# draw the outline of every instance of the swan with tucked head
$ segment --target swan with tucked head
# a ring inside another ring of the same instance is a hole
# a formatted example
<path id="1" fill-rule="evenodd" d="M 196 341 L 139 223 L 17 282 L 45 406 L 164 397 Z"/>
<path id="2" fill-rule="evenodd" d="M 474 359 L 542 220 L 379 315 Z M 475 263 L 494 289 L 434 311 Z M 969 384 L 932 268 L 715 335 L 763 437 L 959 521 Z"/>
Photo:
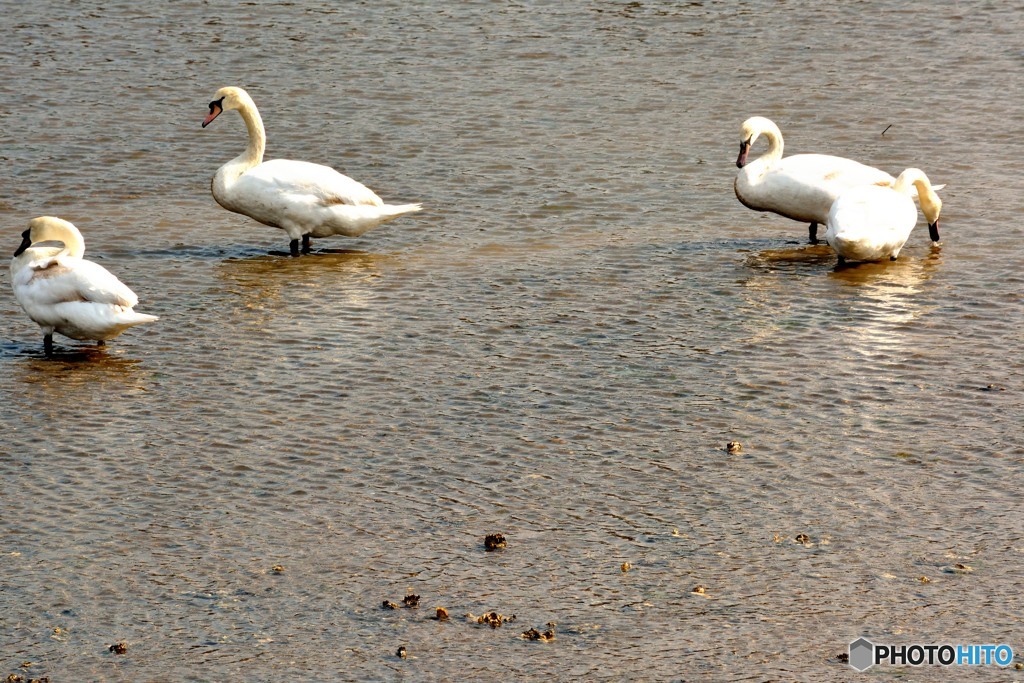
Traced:
<path id="1" fill-rule="evenodd" d="M 132 326 L 157 320 L 155 316 L 135 312 L 133 308 L 138 302 L 138 297 L 112 274 L 100 265 L 83 259 L 85 247 L 81 233 L 72 223 L 55 217 L 44 216 L 33 219 L 22 235 L 23 239 L 12 260 L 10 268 L 15 297 L 30 318 L 40 326 L 44 333 L 44 350 L 48 356 L 52 354 L 54 332 L 79 340 L 96 340 L 100 346 Z"/>
<path id="2" fill-rule="evenodd" d="M 926 175 L 918 168 L 907 168 L 896 180 L 892 187 L 866 186 L 852 188 L 843 192 L 832 205 L 827 220 L 826 241 L 838 253 L 840 264 L 849 261 L 875 261 L 885 259 L 896 260 L 917 222 L 917 208 L 912 198 L 915 188 L 925 218 L 928 223 L 930 237 L 934 244 L 939 245 L 938 222 L 942 203 Z"/>
<path id="3" fill-rule="evenodd" d="M 212 181 L 212 193 L 216 201 L 228 210 L 248 216 L 266 225 L 283 229 L 289 235 L 291 255 L 299 256 L 299 239 L 304 253 L 310 251 L 310 238 L 337 235 L 357 237 L 384 222 L 404 214 L 421 210 L 421 204 L 387 205 L 369 188 L 329 167 L 304 161 L 282 160 L 263 161 L 266 139 L 263 123 L 255 104 L 246 91 L 237 87 L 226 87 L 218 90 L 209 106 L 210 110 L 201 126 L 205 128 L 224 111 L 237 110 L 248 129 L 249 144 L 243 153 L 220 168 Z"/>
<path id="4" fill-rule="evenodd" d="M 809 223 L 809 242 L 817 244 L 817 226 L 827 221 L 829 210 L 838 195 L 847 188 L 862 185 L 890 186 L 896 181 L 891 174 L 846 158 L 819 154 L 800 154 L 783 158 L 784 143 L 780 129 L 769 119 L 755 115 L 742 123 L 740 152 L 736 164 L 740 169 L 733 188 L 739 201 L 749 208 L 760 211 L 770 211 L 792 219 Z M 762 136 L 768 140 L 768 151 L 748 164 L 748 153 L 755 142 Z"/>

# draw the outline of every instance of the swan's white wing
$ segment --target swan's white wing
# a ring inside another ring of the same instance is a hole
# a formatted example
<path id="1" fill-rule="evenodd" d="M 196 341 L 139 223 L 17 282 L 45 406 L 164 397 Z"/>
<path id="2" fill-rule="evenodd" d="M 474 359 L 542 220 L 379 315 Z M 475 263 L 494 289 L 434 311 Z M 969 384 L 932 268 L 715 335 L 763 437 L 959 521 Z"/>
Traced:
<path id="1" fill-rule="evenodd" d="M 329 167 L 308 162 L 289 160 L 273 160 L 258 165 L 244 173 L 235 184 L 233 191 L 240 194 L 257 195 L 266 198 L 272 194 L 283 193 L 293 196 L 296 200 L 327 206 L 340 204 L 381 206 L 384 202 L 369 188 Z"/>
<path id="2" fill-rule="evenodd" d="M 27 271 L 28 277 L 18 278 L 23 293 L 39 305 L 50 305 L 78 301 L 133 307 L 139 302 L 134 292 L 103 267 L 94 262 L 57 256 L 40 259 L 29 264 Z"/>
<path id="3" fill-rule="evenodd" d="M 801 154 L 782 158 L 773 167 L 770 173 L 782 173 L 811 182 L 819 182 L 827 184 L 836 184 L 846 187 L 861 185 L 890 185 L 896 180 L 893 176 L 879 169 L 865 165 L 850 159 L 830 155 L 812 154 Z"/>
<path id="4" fill-rule="evenodd" d="M 840 255 L 852 260 L 879 260 L 898 253 L 907 240 L 917 220 L 917 210 L 910 196 L 885 187 L 873 186 L 863 186 L 848 190 L 840 195 L 830 209 L 827 223 L 826 240 Z"/>

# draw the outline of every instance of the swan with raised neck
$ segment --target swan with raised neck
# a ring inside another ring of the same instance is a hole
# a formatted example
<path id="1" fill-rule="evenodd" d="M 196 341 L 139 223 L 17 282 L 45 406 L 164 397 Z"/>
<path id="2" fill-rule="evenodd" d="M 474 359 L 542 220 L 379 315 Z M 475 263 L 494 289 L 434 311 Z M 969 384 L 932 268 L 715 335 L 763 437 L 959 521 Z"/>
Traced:
<path id="1" fill-rule="evenodd" d="M 385 222 L 404 214 L 422 210 L 419 204 L 387 205 L 369 188 L 329 167 L 309 162 L 278 159 L 263 162 L 266 143 L 266 134 L 261 116 L 252 98 L 240 87 L 224 87 L 217 91 L 202 124 L 204 129 L 224 111 L 237 110 L 241 116 L 248 131 L 248 145 L 242 153 L 222 166 L 214 176 L 211 189 L 215 200 L 224 208 L 250 217 L 264 224 L 284 230 L 289 235 L 291 255 L 298 256 L 300 238 L 303 252 L 310 251 L 310 238 L 337 235 L 356 237 Z"/>

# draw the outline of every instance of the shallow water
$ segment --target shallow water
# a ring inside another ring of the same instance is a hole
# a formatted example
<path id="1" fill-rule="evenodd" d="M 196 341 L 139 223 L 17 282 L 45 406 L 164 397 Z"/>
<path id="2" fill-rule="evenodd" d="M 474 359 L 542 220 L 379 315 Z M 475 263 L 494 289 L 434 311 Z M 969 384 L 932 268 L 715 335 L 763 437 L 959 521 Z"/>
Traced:
<path id="1" fill-rule="evenodd" d="M 12 253 L 29 218 L 47 213 L 73 220 L 85 234 L 88 255 L 118 274 L 161 322 L 133 329 L 101 350 L 59 338 L 56 360 L 42 358 L 40 332 L 15 304 L 6 268 L 0 275 L 0 476 L 0 670 L 60 680 L 423 680 L 480 679 L 821 680 L 859 677 L 834 657 L 862 634 L 884 643 L 1007 642 L 1024 655 L 1017 601 L 1021 584 L 1021 362 L 1020 186 L 1006 180 L 1018 161 L 1024 15 L 1004 4 L 804 3 L 455 3 L 280 4 L 142 3 L 5 4 L 0 92 L 0 211 Z M 838 269 L 829 248 L 803 245 L 807 226 L 742 207 L 732 193 L 740 122 L 756 113 L 780 123 L 789 153 L 827 150 L 896 172 L 916 165 L 944 184 L 941 250 L 920 225 L 897 262 Z M 426 209 L 356 239 L 315 239 L 316 255 L 290 260 L 284 233 L 220 209 L 208 194 L 211 174 L 244 146 L 244 127 L 233 113 L 200 130 L 213 91 L 228 83 L 248 88 L 268 125 L 268 155 L 329 163 L 395 202 L 422 201 Z M 495 610 L 518 618 L 498 630 L 465 623 L 460 615 Z M 520 632 L 556 621 L 554 643 L 523 642 Z M 960 680 L 1004 680 L 1011 671 L 960 668 Z M 410 592 L 423 596 L 419 609 L 381 610 Z M 482 537 L 502 531 L 507 549 L 486 553 Z M 913 677 L 940 681 L 951 672 L 923 667 Z M 438 605 L 454 614 L 449 624 L 428 619 Z"/>

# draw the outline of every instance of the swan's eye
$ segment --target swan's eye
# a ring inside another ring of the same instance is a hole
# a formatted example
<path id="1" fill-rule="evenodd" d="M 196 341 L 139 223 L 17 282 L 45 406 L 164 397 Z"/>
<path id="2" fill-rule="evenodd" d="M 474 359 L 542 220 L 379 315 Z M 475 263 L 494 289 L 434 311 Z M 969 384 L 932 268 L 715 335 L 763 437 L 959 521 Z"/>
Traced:
<path id="1" fill-rule="evenodd" d="M 223 109 L 222 102 L 223 104 L 224 96 L 218 100 L 212 101 L 209 106 L 210 108 L 210 112 L 213 113 L 216 108 Z"/>

